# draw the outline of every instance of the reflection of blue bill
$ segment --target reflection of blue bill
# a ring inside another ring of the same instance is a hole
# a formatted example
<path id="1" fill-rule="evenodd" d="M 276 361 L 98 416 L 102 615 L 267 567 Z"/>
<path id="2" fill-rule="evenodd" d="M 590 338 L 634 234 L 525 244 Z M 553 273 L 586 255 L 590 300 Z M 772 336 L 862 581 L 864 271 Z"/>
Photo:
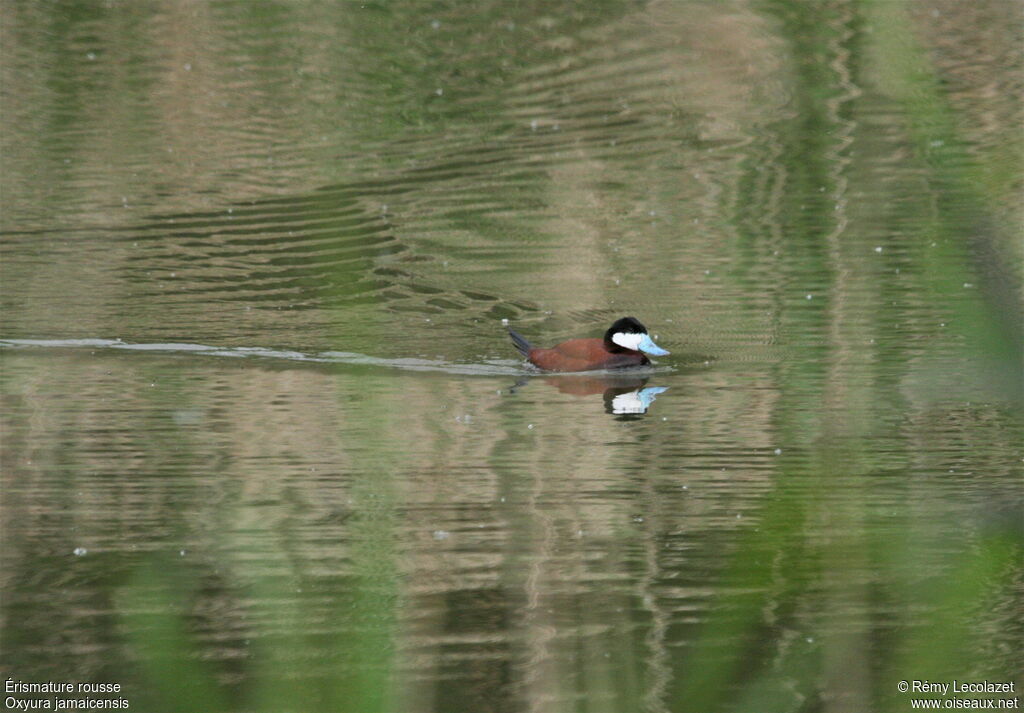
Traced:
<path id="1" fill-rule="evenodd" d="M 640 390 L 626 393 L 615 396 L 612 401 L 612 414 L 640 414 L 645 413 L 658 395 L 667 390 L 670 387 L 647 387 Z"/>

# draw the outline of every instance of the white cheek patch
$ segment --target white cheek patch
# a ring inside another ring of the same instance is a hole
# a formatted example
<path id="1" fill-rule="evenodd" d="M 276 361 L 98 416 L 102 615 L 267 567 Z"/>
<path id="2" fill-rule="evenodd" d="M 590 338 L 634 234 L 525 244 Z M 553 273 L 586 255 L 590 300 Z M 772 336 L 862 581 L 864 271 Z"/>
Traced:
<path id="1" fill-rule="evenodd" d="M 644 335 L 635 333 L 623 333 L 615 333 L 612 337 L 612 341 L 619 346 L 635 351 L 642 340 Z"/>

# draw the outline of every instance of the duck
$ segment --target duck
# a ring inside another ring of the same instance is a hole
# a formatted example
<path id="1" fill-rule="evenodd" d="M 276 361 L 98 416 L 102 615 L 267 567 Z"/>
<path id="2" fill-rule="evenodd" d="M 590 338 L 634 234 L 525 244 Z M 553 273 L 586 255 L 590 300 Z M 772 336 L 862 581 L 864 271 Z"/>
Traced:
<path id="1" fill-rule="evenodd" d="M 656 345 L 649 335 L 647 328 L 634 317 L 623 317 L 612 324 L 602 338 L 572 339 L 547 349 L 535 347 L 521 335 L 509 327 L 509 334 L 515 347 L 529 362 L 543 370 L 553 372 L 575 372 L 627 368 L 652 364 L 648 356 L 666 356 L 670 352 Z"/>

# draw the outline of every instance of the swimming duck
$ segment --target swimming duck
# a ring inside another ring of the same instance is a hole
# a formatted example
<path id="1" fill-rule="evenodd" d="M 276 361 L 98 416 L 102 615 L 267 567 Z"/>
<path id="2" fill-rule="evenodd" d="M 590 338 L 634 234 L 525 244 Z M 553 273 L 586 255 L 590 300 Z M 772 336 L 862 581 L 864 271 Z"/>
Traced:
<path id="1" fill-rule="evenodd" d="M 509 327 L 509 334 L 517 350 L 533 364 L 546 371 L 568 372 L 613 369 L 647 365 L 651 363 L 645 354 L 662 356 L 670 353 L 655 344 L 649 335 L 646 327 L 633 317 L 624 317 L 613 323 L 602 339 L 594 338 L 569 340 L 549 349 L 535 348 L 524 338 Z"/>

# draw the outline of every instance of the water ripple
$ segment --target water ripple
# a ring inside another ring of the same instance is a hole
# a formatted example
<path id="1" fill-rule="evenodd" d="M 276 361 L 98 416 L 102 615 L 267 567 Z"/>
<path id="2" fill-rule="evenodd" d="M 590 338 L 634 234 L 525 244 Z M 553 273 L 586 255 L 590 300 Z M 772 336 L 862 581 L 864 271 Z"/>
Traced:
<path id="1" fill-rule="evenodd" d="M 571 378 L 582 373 L 598 374 L 607 372 L 580 372 L 568 374 L 542 372 L 521 361 L 504 359 L 490 359 L 477 363 L 461 363 L 437 359 L 413 358 L 383 358 L 352 352 L 335 351 L 307 352 L 256 347 L 222 347 L 191 343 L 129 343 L 118 339 L 78 338 L 74 339 L 0 339 L 0 349 L 104 349 L 143 352 L 188 354 L 219 357 L 269 359 L 303 363 L 339 364 L 411 371 L 426 371 L 471 376 L 535 376 L 542 375 L 546 378 Z M 649 375 L 675 371 L 671 366 L 630 369 L 629 375 Z M 622 375 L 623 371 L 611 373 Z"/>

